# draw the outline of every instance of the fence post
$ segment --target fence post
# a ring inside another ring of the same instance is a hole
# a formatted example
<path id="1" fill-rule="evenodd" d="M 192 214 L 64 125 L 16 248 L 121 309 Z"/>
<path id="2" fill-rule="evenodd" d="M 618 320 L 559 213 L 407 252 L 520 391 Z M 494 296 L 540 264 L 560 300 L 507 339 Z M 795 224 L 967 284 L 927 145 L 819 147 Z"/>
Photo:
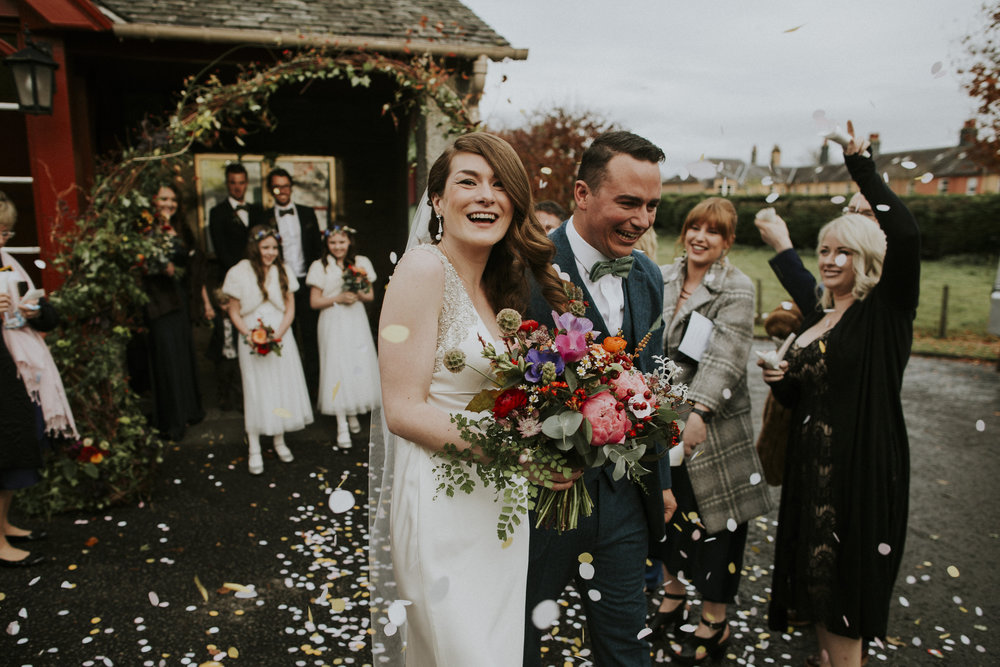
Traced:
<path id="1" fill-rule="evenodd" d="M 942 339 L 947 337 L 947 314 L 948 306 L 949 286 L 945 284 L 942 289 L 942 296 L 940 318 L 937 338 Z"/>
<path id="2" fill-rule="evenodd" d="M 762 280 L 758 278 L 756 281 L 756 310 L 754 320 L 758 324 L 762 322 L 763 305 L 762 284 Z"/>

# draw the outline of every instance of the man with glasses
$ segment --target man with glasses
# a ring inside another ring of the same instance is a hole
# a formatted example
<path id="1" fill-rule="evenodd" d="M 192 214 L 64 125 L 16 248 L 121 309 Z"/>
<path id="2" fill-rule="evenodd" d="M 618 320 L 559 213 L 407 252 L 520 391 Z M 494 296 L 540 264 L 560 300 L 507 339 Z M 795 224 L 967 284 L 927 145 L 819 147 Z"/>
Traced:
<path id="1" fill-rule="evenodd" d="M 295 292 L 295 314 L 293 329 L 302 354 L 303 368 L 311 398 L 315 401 L 318 388 L 319 370 L 317 332 L 318 313 L 310 307 L 309 295 L 310 291 L 305 285 L 305 279 L 309 266 L 322 257 L 322 240 L 316 214 L 314 208 L 292 203 L 293 181 L 289 172 L 282 168 L 276 168 L 266 176 L 267 191 L 273 196 L 275 204 L 268 212 L 268 224 L 278 229 L 281 237 L 281 247 L 285 266 L 296 275 L 302 287 Z"/>

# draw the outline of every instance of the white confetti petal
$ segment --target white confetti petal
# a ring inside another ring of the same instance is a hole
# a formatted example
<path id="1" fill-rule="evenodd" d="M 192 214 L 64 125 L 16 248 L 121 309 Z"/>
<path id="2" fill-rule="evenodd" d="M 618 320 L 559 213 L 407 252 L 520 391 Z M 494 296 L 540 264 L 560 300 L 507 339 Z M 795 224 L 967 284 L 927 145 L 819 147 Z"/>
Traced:
<path id="1" fill-rule="evenodd" d="M 722 395 L 725 400 L 729 400 L 731 398 L 732 394 L 731 390 L 727 388 L 726 388 L 722 390 Z"/>
<path id="2" fill-rule="evenodd" d="M 761 481 L 761 474 L 754 472 L 756 473 L 752 473 L 749 479 L 751 485 L 758 485 Z"/>
<path id="3" fill-rule="evenodd" d="M 776 201 L 780 196 L 780 194 L 776 192 L 772 192 L 765 198 L 765 202 L 770 204 Z"/>
<path id="4" fill-rule="evenodd" d="M 585 562 L 579 564 L 579 574 L 581 578 L 585 580 L 589 580 L 593 578 L 595 573 L 595 569 L 591 562 Z"/>
<path id="5" fill-rule="evenodd" d="M 398 256 L 396 252 L 392 251 L 389 256 L 390 261 L 392 264 L 396 264 L 398 260 Z"/>
<path id="6" fill-rule="evenodd" d="M 891 210 L 890 206 L 886 204 L 879 204 L 875 207 L 877 211 L 885 212 Z"/>
<path id="7" fill-rule="evenodd" d="M 34 264 L 38 269 L 43 270 L 45 269 L 47 265 L 45 261 L 41 259 L 35 259 Z"/>
<path id="8" fill-rule="evenodd" d="M 13 621 L 8 624 L 6 630 L 7 634 L 14 636 L 18 634 L 20 630 L 20 626 L 17 621 Z"/>
<path id="9" fill-rule="evenodd" d="M 395 635 L 397 631 L 397 626 L 390 622 L 385 625 L 383 629 L 384 636 L 390 637 Z"/>
<path id="10" fill-rule="evenodd" d="M 835 195 L 837 196 L 832 197 L 830 201 L 834 204 L 837 205 L 843 204 L 846 200 L 844 196 L 840 195 Z"/>
<path id="11" fill-rule="evenodd" d="M 934 177 L 932 173 L 928 172 L 926 172 L 918 179 L 923 183 L 928 183 L 932 181 Z"/>
<path id="12" fill-rule="evenodd" d="M 978 432 L 984 432 L 985 430 L 985 424 L 984 420 L 981 420 L 981 419 L 976 421 L 975 427 Z"/>
<path id="13" fill-rule="evenodd" d="M 332 512 L 339 514 L 346 512 L 352 509 L 355 503 L 355 496 L 349 491 L 341 488 L 335 490 L 330 494 L 329 501 L 329 507 Z"/>
<path id="14" fill-rule="evenodd" d="M 729 518 L 727 521 L 727 528 L 730 532 L 734 532 L 738 529 L 738 524 L 734 518 Z"/>
<path id="15" fill-rule="evenodd" d="M 158 606 L 160 601 L 158 595 L 154 592 L 149 592 L 148 596 L 150 603 L 154 606 Z"/>
<path id="16" fill-rule="evenodd" d="M 560 614 L 558 604 L 553 600 L 545 600 L 537 604 L 532 611 L 532 622 L 537 629 L 544 630 L 552 626 L 558 619 Z"/>
<path id="17" fill-rule="evenodd" d="M 904 607 L 908 607 L 909 606 L 909 602 L 906 597 L 901 596 L 900 595 L 899 600 L 900 605 Z"/>
<path id="18" fill-rule="evenodd" d="M 891 546 L 886 543 L 880 543 L 878 546 L 878 552 L 883 556 L 891 554 Z"/>
<path id="19" fill-rule="evenodd" d="M 593 601 L 600 601 L 602 596 L 600 591 L 596 589 L 589 589 L 588 592 L 588 597 Z"/>
<path id="20" fill-rule="evenodd" d="M 906 169 L 910 170 L 916 168 L 917 164 L 911 160 L 905 160 L 900 163 L 900 166 Z"/>
<path id="21" fill-rule="evenodd" d="M 771 176 L 766 176 L 761 179 L 761 185 L 765 186 L 769 186 L 773 184 L 773 180 Z"/>
<path id="22" fill-rule="evenodd" d="M 637 638 L 641 640 L 651 634 L 652 634 L 652 630 L 650 628 L 646 627 L 639 631 L 638 635 L 637 633 Z"/>
<path id="23" fill-rule="evenodd" d="M 846 254 L 838 254 L 835 259 L 834 263 L 839 267 L 843 267 L 846 263 L 848 259 Z"/>
<path id="24" fill-rule="evenodd" d="M 398 627 L 404 625 L 407 619 L 406 606 L 410 602 L 406 600 L 397 600 L 390 604 L 387 613 L 390 622 Z"/>

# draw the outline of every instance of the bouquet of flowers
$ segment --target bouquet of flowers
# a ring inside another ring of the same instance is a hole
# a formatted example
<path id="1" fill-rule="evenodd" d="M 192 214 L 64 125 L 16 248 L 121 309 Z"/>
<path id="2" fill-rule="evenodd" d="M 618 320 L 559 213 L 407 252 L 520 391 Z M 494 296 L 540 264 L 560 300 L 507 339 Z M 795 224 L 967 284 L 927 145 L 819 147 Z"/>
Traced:
<path id="1" fill-rule="evenodd" d="M 451 497 L 458 488 L 470 494 L 474 486 L 469 465 L 486 486 L 493 486 L 504 499 L 496 531 L 504 541 L 530 507 L 536 510 L 537 526 L 553 527 L 560 532 L 576 528 L 579 517 L 591 514 L 593 503 L 580 476 L 568 490 L 552 490 L 554 475 L 570 478 L 575 471 L 613 464 L 612 476 L 616 480 L 626 475 L 636 481 L 649 472 L 642 464 L 659 459 L 654 443 L 658 441 L 669 447 L 677 444 L 676 408 L 684 399 L 686 387 L 671 385 L 679 367 L 663 357 L 655 357 L 657 370 L 646 374 L 636 369 L 624 338 L 611 335 L 598 344 L 591 320 L 571 313 L 552 313 L 555 326 L 553 331 L 533 320 L 525 320 L 513 309 L 505 309 L 496 316 L 503 336 L 503 350 L 483 341 L 483 356 L 490 360 L 490 371 L 495 388 L 485 389 L 466 406 L 469 411 L 489 414 L 471 419 L 462 414 L 451 415 L 470 448 L 461 450 L 449 443 L 440 455 L 446 460 L 437 466 L 439 489 Z M 444 366 L 454 373 L 466 369 L 464 354 L 457 349 L 445 353 Z M 518 476 L 527 477 L 532 484 L 516 484 Z M 635 354 L 649 341 L 646 335 Z"/>
<path id="2" fill-rule="evenodd" d="M 371 283 L 368 277 L 365 269 L 356 266 L 352 264 L 346 264 L 343 275 L 343 290 L 358 293 L 368 292 L 371 288 Z"/>
<path id="3" fill-rule="evenodd" d="M 277 356 L 281 356 L 281 338 L 275 338 L 273 328 L 264 324 L 260 318 L 258 318 L 258 326 L 251 330 L 246 339 L 249 346 L 251 355 L 265 356 L 273 351 Z"/>

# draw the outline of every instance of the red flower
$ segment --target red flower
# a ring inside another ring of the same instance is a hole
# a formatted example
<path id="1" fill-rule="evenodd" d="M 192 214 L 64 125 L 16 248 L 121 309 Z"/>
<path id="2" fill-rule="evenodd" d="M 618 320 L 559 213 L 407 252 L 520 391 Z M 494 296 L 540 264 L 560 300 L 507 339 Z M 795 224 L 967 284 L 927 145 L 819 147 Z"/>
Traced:
<path id="1" fill-rule="evenodd" d="M 533 332 L 539 328 L 539 324 L 537 321 L 528 319 L 529 320 L 523 320 L 519 328 L 520 331 L 524 331 L 529 333 Z"/>
<path id="2" fill-rule="evenodd" d="M 495 419 L 504 419 L 511 411 L 527 406 L 527 394 L 521 389 L 515 387 L 506 390 L 497 396 L 494 403 L 493 414 Z"/>

